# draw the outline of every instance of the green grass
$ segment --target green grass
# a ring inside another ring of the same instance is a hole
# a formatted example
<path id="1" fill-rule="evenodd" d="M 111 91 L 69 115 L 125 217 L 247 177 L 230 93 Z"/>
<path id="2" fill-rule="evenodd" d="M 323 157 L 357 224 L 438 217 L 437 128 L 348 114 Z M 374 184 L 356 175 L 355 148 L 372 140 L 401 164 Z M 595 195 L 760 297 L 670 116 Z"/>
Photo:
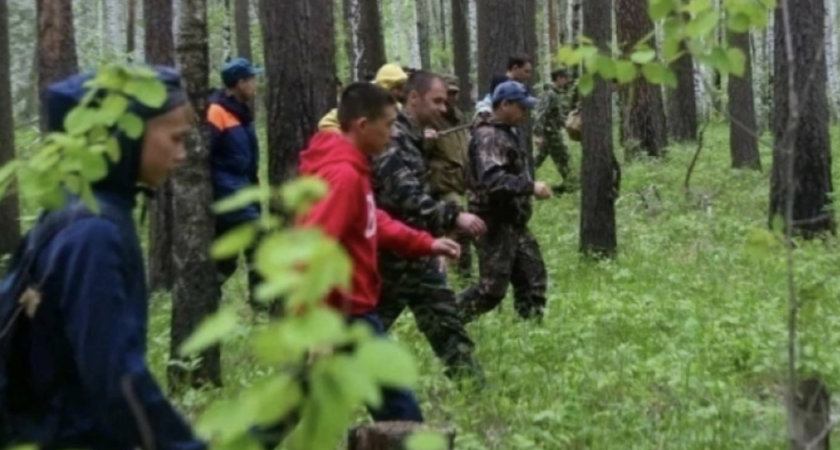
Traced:
<path id="1" fill-rule="evenodd" d="M 400 319 L 392 336 L 414 351 L 422 374 L 418 393 L 429 422 L 454 425 L 459 432 L 458 449 L 786 449 L 785 420 L 782 399 L 787 345 L 785 272 L 781 250 L 750 243 L 767 224 L 770 149 L 762 148 L 763 173 L 735 172 L 729 168 L 728 127 L 711 125 L 691 183 L 693 193 L 687 199 L 681 186 L 695 146 L 673 146 L 667 159 L 624 165 L 622 195 L 617 204 L 619 253 L 615 262 L 589 263 L 578 256 L 579 194 L 538 203 L 532 227 L 540 242 L 549 273 L 549 311 L 542 327 L 518 321 L 508 299 L 499 313 L 492 312 L 468 327 L 492 387 L 479 395 L 458 391 L 444 376 L 426 341 L 417 331 L 409 312 Z M 803 332 L 803 373 L 820 373 L 834 391 L 840 388 L 840 282 L 836 240 L 804 245 L 797 253 L 797 280 L 801 297 L 807 299 L 800 324 Z M 229 395 L 270 371 L 248 357 L 243 332 L 223 347 L 225 387 L 221 391 L 187 392 L 175 400 L 192 417 L 213 399 Z M 162 380 L 168 350 L 169 298 L 154 298 L 148 358 Z M 224 302 L 239 304 L 246 323 L 251 319 L 245 301 L 244 275 L 240 272 L 226 287 Z M 559 181 L 549 160 L 538 174 L 551 183 Z M 834 154 L 840 147 L 840 129 L 832 129 Z M 648 195 L 653 185 L 661 196 L 661 202 Z M 839 185 L 840 167 L 834 166 L 835 185 Z M 575 163 L 580 164 L 580 150 L 575 146 Z M 360 409 L 359 420 L 368 420 Z"/>

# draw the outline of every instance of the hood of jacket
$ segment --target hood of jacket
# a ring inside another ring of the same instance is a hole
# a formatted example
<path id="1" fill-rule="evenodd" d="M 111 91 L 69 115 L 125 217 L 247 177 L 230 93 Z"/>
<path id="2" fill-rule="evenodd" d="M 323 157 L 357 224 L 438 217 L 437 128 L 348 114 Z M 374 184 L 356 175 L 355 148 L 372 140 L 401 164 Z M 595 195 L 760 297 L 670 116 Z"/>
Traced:
<path id="1" fill-rule="evenodd" d="M 300 155 L 300 173 L 305 174 L 315 173 L 328 165 L 348 163 L 361 174 L 367 176 L 370 172 L 370 164 L 367 156 L 342 134 L 328 131 L 320 131 L 311 138 L 309 145 Z"/>
<path id="2" fill-rule="evenodd" d="M 108 161 L 108 172 L 106 176 L 92 185 L 93 192 L 107 195 L 111 198 L 117 198 L 127 205 L 133 207 L 139 190 L 138 181 L 141 162 L 141 152 L 143 144 L 143 135 L 138 139 L 131 139 L 114 126 L 112 130 L 120 145 L 120 159 L 116 162 Z M 92 72 L 75 75 L 50 85 L 45 91 L 44 102 L 47 118 L 48 132 L 65 132 L 64 119 L 78 105 L 89 90 L 84 84 L 95 75 Z M 129 103 L 128 111 L 138 115 L 144 123 L 188 102 L 188 97 L 181 83 L 181 76 L 176 70 L 161 66 L 152 68 L 157 74 L 158 80 L 164 84 L 167 92 L 167 98 L 163 105 L 157 108 L 150 108 L 132 99 Z"/>
<path id="3" fill-rule="evenodd" d="M 386 89 L 392 89 L 396 84 L 407 82 L 408 76 L 400 66 L 395 64 L 389 63 L 381 67 L 375 76 L 374 83 Z"/>
<path id="4" fill-rule="evenodd" d="M 224 89 L 219 89 L 212 92 L 209 98 L 209 103 L 219 105 L 232 114 L 244 125 L 247 125 L 253 122 L 253 114 L 248 104 L 242 102 L 232 95 L 229 95 Z"/>

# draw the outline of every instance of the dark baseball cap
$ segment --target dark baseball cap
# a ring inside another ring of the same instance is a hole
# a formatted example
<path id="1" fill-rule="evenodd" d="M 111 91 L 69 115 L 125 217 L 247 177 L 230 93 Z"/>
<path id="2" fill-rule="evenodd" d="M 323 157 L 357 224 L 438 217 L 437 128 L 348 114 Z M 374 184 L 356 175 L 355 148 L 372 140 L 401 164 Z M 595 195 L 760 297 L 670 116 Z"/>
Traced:
<path id="1" fill-rule="evenodd" d="M 524 85 L 516 81 L 507 81 L 498 85 L 495 90 L 492 98 L 493 104 L 497 104 L 503 101 L 516 102 L 526 109 L 531 110 L 537 105 L 537 99 L 529 95 Z"/>
<path id="2" fill-rule="evenodd" d="M 250 61 L 244 58 L 235 58 L 225 64 L 221 71 L 221 77 L 224 84 L 228 87 L 235 86 L 239 81 L 247 79 L 264 72 L 263 68 L 254 67 Z"/>

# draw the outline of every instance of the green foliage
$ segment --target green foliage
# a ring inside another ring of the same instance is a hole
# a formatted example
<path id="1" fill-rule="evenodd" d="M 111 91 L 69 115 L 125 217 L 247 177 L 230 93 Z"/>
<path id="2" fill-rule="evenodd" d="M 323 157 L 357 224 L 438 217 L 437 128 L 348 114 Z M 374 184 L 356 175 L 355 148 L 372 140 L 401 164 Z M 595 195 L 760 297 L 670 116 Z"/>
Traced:
<path id="1" fill-rule="evenodd" d="M 577 84 L 582 95 L 588 95 L 594 88 L 595 77 L 621 84 L 627 84 L 637 80 L 640 74 L 649 83 L 674 88 L 678 85 L 676 75 L 669 66 L 687 52 L 698 61 L 711 67 L 725 75 L 731 73 L 737 76 L 743 76 L 746 62 L 745 54 L 739 49 L 717 44 L 714 35 L 719 26 L 724 26 L 733 32 L 742 33 L 754 28 L 761 29 L 767 26 L 770 11 L 775 7 L 775 0 L 723 0 L 723 6 L 727 19 L 725 24 L 721 24 L 721 12 L 714 10 L 711 0 L 649 0 L 648 15 L 663 31 L 661 62 L 653 45 L 653 32 L 636 42 L 620 43 L 620 48 L 613 48 L 610 55 L 599 49 L 586 37 L 576 46 L 567 45 L 560 48 L 557 57 L 558 61 L 568 67 L 582 66 L 583 74 Z"/>

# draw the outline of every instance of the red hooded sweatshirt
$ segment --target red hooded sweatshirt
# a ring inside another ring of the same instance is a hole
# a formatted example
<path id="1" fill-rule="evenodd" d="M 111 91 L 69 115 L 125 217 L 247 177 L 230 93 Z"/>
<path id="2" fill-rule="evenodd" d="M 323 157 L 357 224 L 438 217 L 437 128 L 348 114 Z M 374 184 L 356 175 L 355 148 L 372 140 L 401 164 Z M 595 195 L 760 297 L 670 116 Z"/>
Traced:
<path id="1" fill-rule="evenodd" d="M 303 226 L 318 226 L 327 234 L 339 241 L 351 258 L 353 266 L 351 292 L 333 292 L 327 300 L 333 306 L 349 315 L 361 315 L 374 309 L 378 302 L 381 286 L 377 262 L 377 252 L 379 247 L 413 258 L 431 255 L 434 238 L 425 232 L 417 231 L 391 218 L 384 212 L 376 208 L 370 180 L 370 166 L 366 155 L 341 134 L 321 131 L 313 137 L 308 148 L 301 153 L 300 174 L 318 176 L 326 181 L 329 187 L 328 195 L 318 202 L 298 223 Z"/>

